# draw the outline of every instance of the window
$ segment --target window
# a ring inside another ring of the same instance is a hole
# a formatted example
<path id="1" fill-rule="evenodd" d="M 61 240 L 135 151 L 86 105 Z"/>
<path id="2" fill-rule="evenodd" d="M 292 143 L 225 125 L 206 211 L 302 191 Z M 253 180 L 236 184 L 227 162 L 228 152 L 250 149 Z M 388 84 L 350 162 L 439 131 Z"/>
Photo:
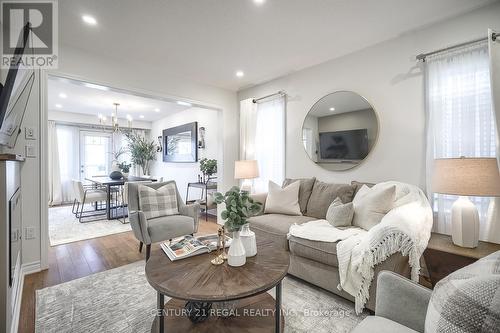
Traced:
<path id="1" fill-rule="evenodd" d="M 428 139 L 428 166 L 434 158 L 479 157 L 496 157 L 496 132 L 491 97 L 488 48 L 484 42 L 428 58 L 426 66 L 426 82 L 427 108 L 429 120 Z M 438 217 L 435 227 L 437 232 L 446 233 L 451 233 L 450 213 L 451 207 L 457 196 L 433 194 L 433 207 Z M 471 201 L 475 203 L 479 211 L 481 224 L 485 224 L 490 198 L 470 197 Z M 480 228 L 480 239 L 485 239 L 485 228 Z M 428 168 L 428 180 L 432 177 Z"/>

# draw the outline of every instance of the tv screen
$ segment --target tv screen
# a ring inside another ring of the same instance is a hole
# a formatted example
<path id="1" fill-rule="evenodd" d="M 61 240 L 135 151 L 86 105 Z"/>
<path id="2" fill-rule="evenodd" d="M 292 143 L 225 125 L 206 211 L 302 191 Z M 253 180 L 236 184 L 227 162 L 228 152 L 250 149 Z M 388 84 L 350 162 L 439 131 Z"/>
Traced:
<path id="1" fill-rule="evenodd" d="M 368 155 L 368 138 L 367 129 L 356 129 L 358 130 L 353 130 L 330 132 L 325 132 L 319 133 L 320 143 L 320 158 L 324 160 L 362 160 Z"/>
<path id="2" fill-rule="evenodd" d="M 28 23 L 21 32 L 16 50 L 10 65 L 5 84 L 0 86 L 0 145 L 6 145 L 11 148 L 14 147 L 17 138 L 27 105 L 34 81 L 34 70 L 23 65 L 21 60 L 25 52 L 30 31 Z"/>

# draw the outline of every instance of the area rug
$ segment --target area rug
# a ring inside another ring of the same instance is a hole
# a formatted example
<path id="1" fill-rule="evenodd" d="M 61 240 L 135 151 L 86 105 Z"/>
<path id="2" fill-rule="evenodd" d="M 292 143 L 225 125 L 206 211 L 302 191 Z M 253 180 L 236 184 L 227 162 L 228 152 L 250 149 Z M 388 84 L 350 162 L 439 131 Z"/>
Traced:
<path id="1" fill-rule="evenodd" d="M 123 224 L 117 220 L 107 220 L 104 214 L 102 215 L 99 220 L 82 223 L 81 224 L 71 211 L 72 207 L 70 206 L 49 207 L 49 237 L 51 246 L 57 245 L 114 234 L 129 231 L 131 230 L 130 224 Z"/>
<path id="2" fill-rule="evenodd" d="M 101 332 L 150 332 L 156 305 L 156 293 L 146 280 L 144 270 L 144 261 L 134 263 L 36 291 L 36 332 L 72 332 L 76 333 Z M 285 332 L 350 332 L 368 313 L 356 316 L 353 303 L 326 291 L 289 276 L 284 279 L 282 288 L 283 294 L 282 302 L 285 312 Z"/>

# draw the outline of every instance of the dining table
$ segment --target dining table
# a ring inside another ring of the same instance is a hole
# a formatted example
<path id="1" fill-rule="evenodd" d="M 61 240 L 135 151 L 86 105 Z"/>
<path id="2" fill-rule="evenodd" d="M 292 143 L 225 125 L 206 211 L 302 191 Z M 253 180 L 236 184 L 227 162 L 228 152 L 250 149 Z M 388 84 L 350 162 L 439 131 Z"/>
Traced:
<path id="1" fill-rule="evenodd" d="M 113 179 L 107 176 L 93 176 L 91 177 L 86 177 L 85 179 L 98 185 L 102 186 L 106 188 L 106 215 L 108 220 L 116 219 L 119 216 L 113 216 L 111 209 L 111 196 L 112 188 L 123 185 L 127 182 L 131 182 L 150 181 L 154 182 L 157 180 L 149 177 L 139 177 L 133 176 L 123 177 L 119 179 Z"/>

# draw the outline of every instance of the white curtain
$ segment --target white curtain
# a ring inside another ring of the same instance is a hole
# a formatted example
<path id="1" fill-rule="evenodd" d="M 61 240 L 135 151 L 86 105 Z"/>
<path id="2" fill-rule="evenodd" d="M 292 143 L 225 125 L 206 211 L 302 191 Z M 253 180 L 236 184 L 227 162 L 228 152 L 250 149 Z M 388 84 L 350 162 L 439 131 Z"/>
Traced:
<path id="1" fill-rule="evenodd" d="M 74 198 L 71 183 L 71 179 L 80 179 L 80 158 L 79 153 L 80 147 L 80 133 L 79 128 L 72 126 L 56 125 L 57 134 L 60 175 L 60 179 L 62 195 L 62 203 L 68 203 L 72 202 Z"/>
<path id="2" fill-rule="evenodd" d="M 257 103 L 253 103 L 251 98 L 240 102 L 240 129 L 241 159 L 254 159 L 258 161 L 260 177 L 253 180 L 253 188 L 255 192 L 267 192 L 269 180 L 281 185 L 285 175 L 285 96 L 280 97 Z"/>
<path id="3" fill-rule="evenodd" d="M 490 75 L 492 98 L 492 105 L 496 122 L 496 131 L 497 149 L 496 154 L 500 173 L 500 36 L 494 42 L 492 37 L 493 33 L 499 33 L 489 29 L 488 34 L 488 43 L 490 63 Z M 500 243 L 500 197 L 495 198 L 490 206 L 488 214 L 488 240 L 496 243 Z"/>
<path id="4" fill-rule="evenodd" d="M 451 230 L 450 215 L 451 206 L 456 199 L 456 196 L 432 194 L 430 186 L 433 158 L 448 158 L 464 156 L 469 157 L 496 157 L 496 146 L 495 123 L 492 110 L 488 49 L 487 43 L 477 43 L 466 47 L 456 49 L 450 52 L 442 53 L 426 58 L 426 90 L 428 125 L 427 158 L 427 180 L 429 197 L 434 200 L 433 205 L 437 218 L 434 228 L 436 232 L 449 234 Z M 491 198 L 471 197 L 471 201 L 475 203 L 479 211 L 480 217 L 480 240 L 489 240 L 487 216 Z"/>
<path id="5" fill-rule="evenodd" d="M 58 138 L 57 136 L 56 125 L 54 121 L 49 121 L 48 124 L 48 186 L 49 192 L 48 194 L 49 206 L 60 205 L 62 202 L 62 193 L 61 178 L 59 162 Z"/>

